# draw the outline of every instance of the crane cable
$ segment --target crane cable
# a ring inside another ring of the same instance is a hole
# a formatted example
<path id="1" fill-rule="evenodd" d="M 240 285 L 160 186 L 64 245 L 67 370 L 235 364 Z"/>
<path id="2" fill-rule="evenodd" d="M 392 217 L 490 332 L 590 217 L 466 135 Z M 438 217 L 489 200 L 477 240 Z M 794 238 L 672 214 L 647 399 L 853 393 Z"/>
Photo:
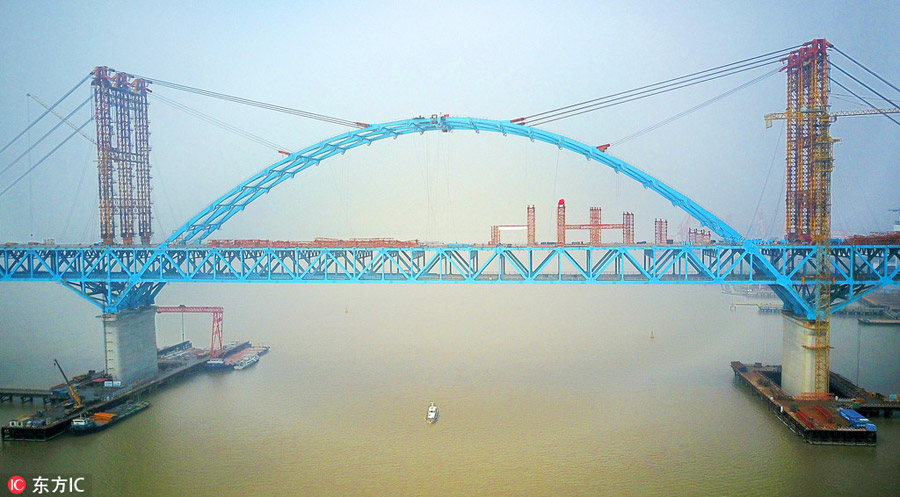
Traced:
<path id="1" fill-rule="evenodd" d="M 93 121 L 93 117 L 90 117 L 79 127 L 69 135 L 53 149 L 45 155 L 37 162 L 0 192 L 0 198 L 11 189 L 19 182 L 23 179 L 67 142 L 89 123 Z"/>
<path id="2" fill-rule="evenodd" d="M 616 146 L 655 130 L 712 104 L 722 99 L 774 75 L 778 73 L 781 69 L 775 69 L 727 91 L 703 102 L 677 114 L 618 140 L 611 142 L 611 146 Z"/>
<path id="3" fill-rule="evenodd" d="M 244 137 L 263 146 L 279 151 L 286 151 L 286 148 L 267 140 L 259 136 L 215 118 L 204 113 L 156 93 L 152 93 L 152 97 L 157 100 L 176 109 L 193 116 L 208 123 L 215 125 Z"/>
<path id="4" fill-rule="evenodd" d="M 849 77 L 857 83 L 892 105 L 896 108 L 900 106 L 891 100 L 887 98 L 866 84 L 844 70 L 839 66 L 833 63 L 832 62 L 831 66 L 839 70 L 840 72 Z M 847 88 L 841 85 L 842 88 L 846 89 Z M 856 95 L 854 95 L 858 98 L 862 98 Z"/>
<path id="5" fill-rule="evenodd" d="M 514 123 L 534 126 L 606 107 L 612 105 L 650 96 L 676 89 L 697 84 L 770 64 L 781 60 L 786 53 L 798 47 L 799 45 L 734 62 L 655 83 L 557 108 L 512 120 Z"/>
<path id="6" fill-rule="evenodd" d="M 8 143 L 0 149 L 0 154 L 4 151 L 17 140 L 20 138 L 38 122 L 55 108 L 60 103 L 64 100 L 93 75 L 91 72 L 80 81 L 36 119 Z"/>
<path id="7" fill-rule="evenodd" d="M 296 109 L 221 93 L 143 76 L 135 76 L 133 77 L 145 79 L 149 83 L 191 93 L 232 102 L 261 108 L 273 111 L 280 112 L 339 125 L 357 128 L 364 128 L 370 126 L 366 123 L 358 122 Z"/>
<path id="8" fill-rule="evenodd" d="M 624 92 L 629 94 L 593 104 L 575 108 L 569 111 L 561 112 L 549 115 L 530 121 L 518 122 L 530 126 L 536 126 L 613 106 L 661 94 L 718 79 L 769 65 L 781 61 L 777 57 L 768 61 L 739 68 L 734 68 L 701 77 L 669 84 L 656 88 L 640 91 L 636 93 Z"/>
<path id="9" fill-rule="evenodd" d="M 900 88 L 899 88 L 886 80 L 871 70 L 842 51 L 836 47 L 831 47 L 845 57 L 875 77 L 895 90 L 900 92 Z"/>
<path id="10" fill-rule="evenodd" d="M 51 134 L 57 129 L 64 124 L 68 124 L 67 121 L 70 118 L 79 110 L 90 101 L 94 97 L 89 97 L 62 119 L 53 127 L 42 136 L 27 149 L 23 152 L 15 159 L 1 170 L 0 171 L 0 175 L 4 174 L 7 171 Z"/>
<path id="11" fill-rule="evenodd" d="M 851 90 L 833 78 L 829 76 L 829 80 L 851 94 L 870 107 L 877 111 L 881 110 L 864 98 Z M 899 122 L 891 116 L 883 112 L 879 112 L 884 116 L 894 122 L 895 124 L 900 125 L 900 122 Z M 864 85 L 867 88 L 871 90 L 868 86 Z M 854 80 L 859 81 L 854 78 Z"/>

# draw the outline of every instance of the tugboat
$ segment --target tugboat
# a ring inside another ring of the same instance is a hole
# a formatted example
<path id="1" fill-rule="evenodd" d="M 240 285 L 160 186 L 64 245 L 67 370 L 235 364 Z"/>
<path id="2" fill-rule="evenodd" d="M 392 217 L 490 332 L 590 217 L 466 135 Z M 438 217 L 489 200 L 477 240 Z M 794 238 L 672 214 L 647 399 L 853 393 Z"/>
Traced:
<path id="1" fill-rule="evenodd" d="M 427 413 L 425 419 L 429 424 L 433 424 L 437 422 L 439 415 L 439 410 L 437 406 L 432 401 L 428 408 Z"/>
<path id="2" fill-rule="evenodd" d="M 233 365 L 235 370 L 241 370 L 250 366 L 254 364 L 259 361 L 259 355 L 255 354 L 251 354 L 243 357 Z"/>
<path id="3" fill-rule="evenodd" d="M 79 436 L 103 430 L 120 421 L 137 413 L 149 408 L 151 404 L 147 401 L 128 401 L 120 405 L 112 408 L 105 412 L 98 412 L 88 417 L 81 416 L 72 420 L 70 428 L 74 435 Z"/>

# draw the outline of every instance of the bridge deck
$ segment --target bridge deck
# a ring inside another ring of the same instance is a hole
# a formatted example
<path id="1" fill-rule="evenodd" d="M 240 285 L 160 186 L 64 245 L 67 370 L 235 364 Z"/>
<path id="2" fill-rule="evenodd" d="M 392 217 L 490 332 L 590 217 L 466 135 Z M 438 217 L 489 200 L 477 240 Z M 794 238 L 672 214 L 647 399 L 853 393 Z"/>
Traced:
<path id="1" fill-rule="evenodd" d="M 0 281 L 53 281 L 63 283 L 108 312 L 151 304 L 164 284 L 178 282 L 375 283 L 458 284 L 666 284 L 769 285 L 795 314 L 815 317 L 817 276 L 817 246 L 776 243 L 759 244 L 747 241 L 739 245 L 625 245 L 603 246 L 576 245 L 558 246 L 425 245 L 409 247 L 345 247 L 221 246 L 195 245 L 149 247 L 145 246 L 8 246 L 0 249 Z M 836 311 L 880 286 L 900 284 L 900 246 L 831 245 L 829 257 Z"/>

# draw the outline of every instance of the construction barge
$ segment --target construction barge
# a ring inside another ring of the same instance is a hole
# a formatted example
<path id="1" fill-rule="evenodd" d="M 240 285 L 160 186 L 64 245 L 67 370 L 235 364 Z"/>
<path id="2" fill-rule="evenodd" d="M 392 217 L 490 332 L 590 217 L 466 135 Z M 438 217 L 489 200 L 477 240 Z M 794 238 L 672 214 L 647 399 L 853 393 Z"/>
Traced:
<path id="1" fill-rule="evenodd" d="M 855 412 L 862 416 L 875 417 L 889 417 L 900 416 L 900 402 L 896 395 L 886 396 L 864 390 L 837 373 L 830 372 L 831 393 L 822 395 L 812 395 L 790 396 L 780 388 L 781 376 L 781 365 L 763 365 L 759 362 L 749 366 L 735 360 L 731 365 L 736 381 L 750 388 L 752 392 L 764 400 L 768 409 L 791 430 L 809 444 L 874 446 L 877 442 L 877 429 L 873 423 L 859 423 L 854 419 L 847 419 L 847 412 Z"/>
<path id="2" fill-rule="evenodd" d="M 74 386 L 84 399 L 83 406 L 79 408 L 67 392 L 68 388 L 65 383 L 46 390 L 38 389 L 0 389 L 11 401 L 13 397 L 20 397 L 23 402 L 30 401 L 33 396 L 46 398 L 44 409 L 31 414 L 26 414 L 10 421 L 0 428 L 0 441 L 48 441 L 70 430 L 73 420 L 91 413 L 114 411 L 122 405 L 140 398 L 167 383 L 192 372 L 208 368 L 209 350 L 192 348 L 190 340 L 157 350 L 158 375 L 126 386 L 113 380 L 104 373 L 93 371 L 72 378 Z M 229 362 L 229 368 L 233 368 L 234 355 L 242 356 L 244 352 L 261 350 L 245 341 L 228 343 L 218 357 Z"/>

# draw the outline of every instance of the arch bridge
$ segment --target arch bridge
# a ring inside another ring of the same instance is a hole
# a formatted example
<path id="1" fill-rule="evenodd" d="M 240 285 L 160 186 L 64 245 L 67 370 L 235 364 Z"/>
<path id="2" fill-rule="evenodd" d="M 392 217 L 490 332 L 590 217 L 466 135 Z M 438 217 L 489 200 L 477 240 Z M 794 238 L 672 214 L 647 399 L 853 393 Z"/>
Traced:
<path id="1" fill-rule="evenodd" d="M 812 321 L 822 301 L 815 296 L 819 261 L 828 261 L 833 279 L 829 310 L 833 313 L 879 287 L 900 283 L 900 246 L 835 244 L 825 247 L 748 240 L 699 204 L 654 177 L 594 147 L 548 131 L 504 121 L 444 116 L 434 116 L 367 126 L 318 143 L 293 154 L 255 174 L 201 211 L 159 246 L 4 246 L 0 260 L 0 281 L 55 281 L 65 285 L 109 314 L 153 304 L 165 283 L 210 282 L 492 284 L 704 284 L 709 285 L 768 284 L 784 302 L 785 310 Z M 360 146 L 416 133 L 453 131 L 494 132 L 547 143 L 570 151 L 631 178 L 689 214 L 724 239 L 722 243 L 706 245 L 550 246 L 437 245 L 409 247 L 286 247 L 280 246 L 226 247 L 210 246 L 202 243 L 222 225 L 256 199 L 306 169 Z M 829 251 L 820 258 L 817 250 Z"/>

